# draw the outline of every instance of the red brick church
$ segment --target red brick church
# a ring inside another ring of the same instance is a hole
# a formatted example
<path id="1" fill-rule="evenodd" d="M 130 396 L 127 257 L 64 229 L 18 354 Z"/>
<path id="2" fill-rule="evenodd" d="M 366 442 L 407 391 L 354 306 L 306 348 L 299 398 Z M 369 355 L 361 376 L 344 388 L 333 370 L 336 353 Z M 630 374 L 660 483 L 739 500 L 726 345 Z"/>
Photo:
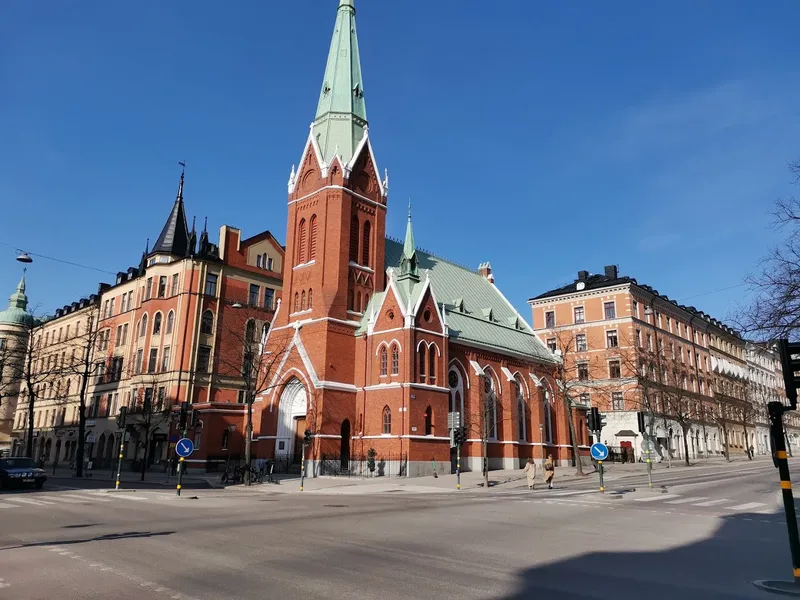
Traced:
<path id="1" fill-rule="evenodd" d="M 412 476 L 451 471 L 455 451 L 451 449 L 448 413 L 459 413 L 468 438 L 462 447 L 462 470 L 480 470 L 483 432 L 488 433 L 489 468 L 519 468 L 529 456 L 539 460 L 548 452 L 562 462 L 572 459 L 567 414 L 555 387 L 556 359 L 496 286 L 488 262 L 475 271 L 415 248 L 410 212 L 404 241 L 386 238 L 385 228 L 388 205 L 388 179 L 379 171 L 367 118 L 353 0 L 340 0 L 317 111 L 297 169 L 293 168 L 288 185 L 287 233 L 283 296 L 264 346 L 269 366 L 268 381 L 254 403 L 254 438 L 258 456 L 292 456 L 299 464 L 303 433 L 308 428 L 314 435 L 306 456 L 309 472 L 318 473 L 322 457 L 333 457 L 345 468 L 374 449 L 379 460 L 397 462 L 395 472 Z"/>

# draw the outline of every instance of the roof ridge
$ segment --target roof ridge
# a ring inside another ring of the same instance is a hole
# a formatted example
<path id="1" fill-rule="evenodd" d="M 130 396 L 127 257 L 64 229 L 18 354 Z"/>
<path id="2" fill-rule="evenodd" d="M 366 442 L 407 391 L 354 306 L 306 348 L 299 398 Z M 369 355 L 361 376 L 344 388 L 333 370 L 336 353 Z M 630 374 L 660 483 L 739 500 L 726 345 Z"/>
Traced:
<path id="1" fill-rule="evenodd" d="M 478 271 L 460 263 L 437 254 L 419 246 L 415 246 L 415 250 L 426 254 L 437 259 L 448 263 L 465 270 L 475 275 L 479 275 Z M 403 245 L 404 241 L 390 235 L 386 235 L 385 238 L 390 241 Z"/>

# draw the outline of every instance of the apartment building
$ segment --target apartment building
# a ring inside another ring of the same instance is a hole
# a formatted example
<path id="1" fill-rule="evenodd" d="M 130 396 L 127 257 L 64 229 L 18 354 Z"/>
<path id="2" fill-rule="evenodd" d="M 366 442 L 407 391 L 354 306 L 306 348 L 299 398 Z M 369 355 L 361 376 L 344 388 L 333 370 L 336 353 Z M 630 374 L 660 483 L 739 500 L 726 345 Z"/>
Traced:
<path id="1" fill-rule="evenodd" d="M 119 430 L 116 419 L 122 405 L 129 407 L 128 430 L 124 444 L 124 457 L 137 467 L 167 459 L 179 434 L 172 409 L 176 402 L 190 401 L 196 414 L 190 434 L 195 439 L 197 450 L 189 460 L 190 466 L 204 467 L 210 460 L 217 463 L 242 454 L 245 416 L 244 346 L 268 329 L 280 296 L 284 249 L 268 230 L 244 240 L 240 230 L 222 225 L 217 245 L 211 242 L 205 225 L 198 238 L 194 226 L 189 230 L 184 206 L 182 173 L 175 203 L 153 248 L 144 251 L 139 265 L 118 273 L 112 284 L 101 283 L 97 294 L 61 308 L 34 330 L 32 351 L 37 352 L 33 377 L 42 383 L 36 391 L 33 430 L 26 426 L 27 398 L 22 393 L 15 400 L 14 434 L 17 454 L 25 453 L 27 434 L 35 437 L 34 458 L 63 464 L 73 459 L 77 431 L 82 352 L 90 352 L 91 372 L 86 388 L 86 455 L 96 467 L 109 466 L 118 454 Z M 240 348 L 236 365 L 225 360 L 225 347 Z"/>

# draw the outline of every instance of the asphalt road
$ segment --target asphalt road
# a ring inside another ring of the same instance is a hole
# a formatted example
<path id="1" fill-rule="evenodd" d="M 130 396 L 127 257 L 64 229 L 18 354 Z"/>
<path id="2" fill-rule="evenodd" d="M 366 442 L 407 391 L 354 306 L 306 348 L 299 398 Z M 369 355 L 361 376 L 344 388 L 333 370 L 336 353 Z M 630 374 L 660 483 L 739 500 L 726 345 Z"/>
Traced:
<path id="1" fill-rule="evenodd" d="M 274 493 L 267 487 L 252 491 L 212 490 L 192 492 L 198 499 L 176 499 L 171 492 L 155 490 L 109 494 L 94 490 L 51 490 L 0 494 L 0 595 L 4 600 L 116 598 L 120 600 L 253 598 L 354 599 L 521 599 L 525 598 L 706 599 L 768 598 L 750 583 L 757 578 L 789 578 L 791 571 L 785 525 L 777 501 L 776 473 L 762 469 L 760 473 L 675 484 L 664 493 L 638 489 L 615 497 L 581 489 L 493 491 L 450 496 L 390 494 L 366 496 L 289 495 Z"/>

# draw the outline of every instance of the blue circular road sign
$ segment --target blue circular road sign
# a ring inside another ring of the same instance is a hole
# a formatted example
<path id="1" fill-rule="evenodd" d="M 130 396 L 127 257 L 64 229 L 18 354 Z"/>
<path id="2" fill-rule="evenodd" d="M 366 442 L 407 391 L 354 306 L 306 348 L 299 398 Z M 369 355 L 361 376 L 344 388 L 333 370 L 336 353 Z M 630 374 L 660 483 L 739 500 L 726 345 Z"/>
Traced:
<path id="1" fill-rule="evenodd" d="M 179 457 L 187 457 L 191 455 L 194 449 L 192 440 L 185 438 L 181 438 L 176 444 L 176 452 Z"/>
<path id="2" fill-rule="evenodd" d="M 609 454 L 609 451 L 606 445 L 598 442 L 593 444 L 590 449 L 591 457 L 596 460 L 601 461 L 606 460 Z"/>

